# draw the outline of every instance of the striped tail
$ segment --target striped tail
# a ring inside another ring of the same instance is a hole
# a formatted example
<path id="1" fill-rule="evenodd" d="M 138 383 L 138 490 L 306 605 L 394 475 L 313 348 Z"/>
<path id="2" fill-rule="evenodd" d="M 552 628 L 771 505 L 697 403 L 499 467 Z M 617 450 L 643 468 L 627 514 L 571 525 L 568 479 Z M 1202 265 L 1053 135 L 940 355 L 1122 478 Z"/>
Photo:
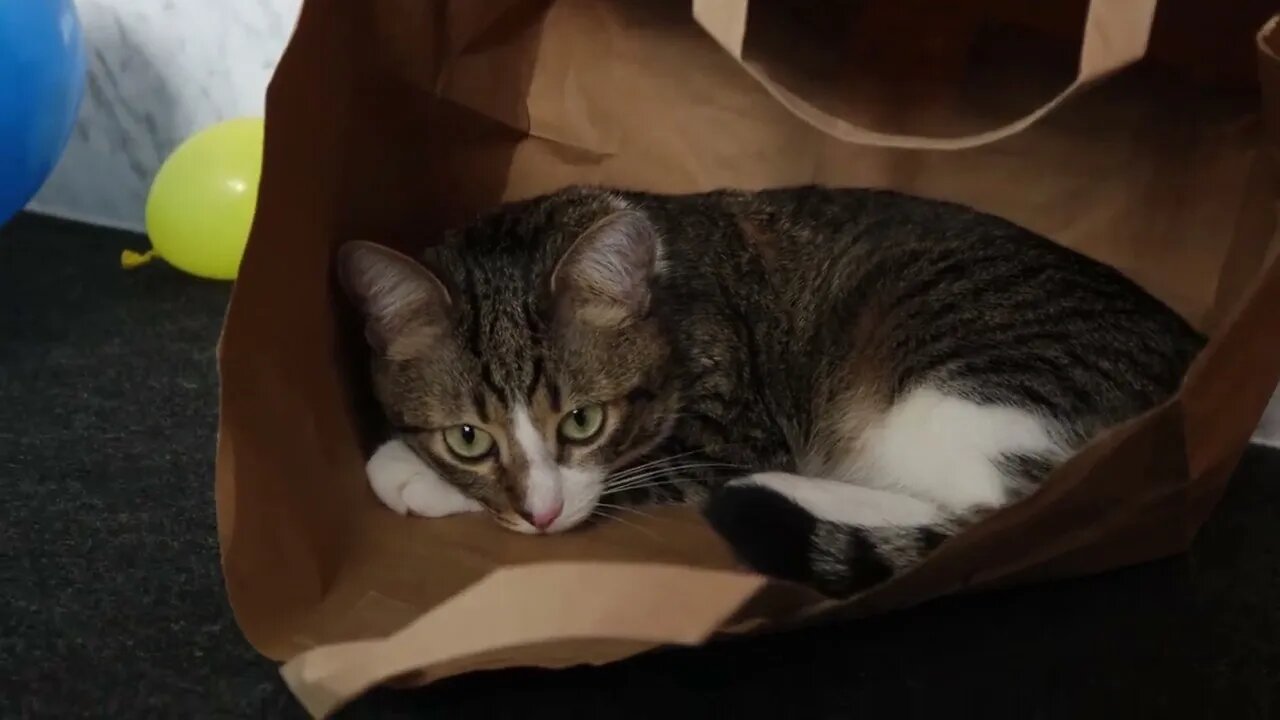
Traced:
<path id="1" fill-rule="evenodd" d="M 711 525 L 725 538 L 743 563 L 763 574 L 804 584 L 832 597 L 846 597 L 862 592 L 918 564 L 929 553 L 979 515 L 970 512 L 963 521 L 915 498 L 835 481 L 777 473 L 763 473 L 733 481 L 715 492 L 703 510 Z"/>

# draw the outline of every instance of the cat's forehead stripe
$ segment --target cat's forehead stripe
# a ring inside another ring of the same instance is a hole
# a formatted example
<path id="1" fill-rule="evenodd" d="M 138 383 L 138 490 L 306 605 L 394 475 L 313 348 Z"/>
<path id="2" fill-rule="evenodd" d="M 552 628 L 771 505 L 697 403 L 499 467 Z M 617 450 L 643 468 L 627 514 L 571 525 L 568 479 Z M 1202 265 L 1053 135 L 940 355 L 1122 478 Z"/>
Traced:
<path id="1" fill-rule="evenodd" d="M 525 397 L 526 401 L 531 401 L 543 375 L 543 359 L 540 353 L 533 358 L 533 362 L 531 376 L 525 391 Z"/>
<path id="2" fill-rule="evenodd" d="M 496 379 L 489 363 L 481 360 L 481 380 L 491 392 L 505 402 L 509 402 L 509 398 L 507 394 Z"/>
<path id="3" fill-rule="evenodd" d="M 519 313 L 513 308 L 493 308 L 487 317 L 477 319 L 485 325 L 478 334 L 478 346 L 472 350 L 480 363 L 482 380 L 492 393 L 507 405 L 531 398 L 545 375 L 541 347 L 537 338 L 529 333 Z"/>
<path id="4" fill-rule="evenodd" d="M 551 410 L 556 413 L 561 412 L 561 393 L 559 385 L 552 380 L 548 378 L 546 385 L 549 403 Z"/>
<path id="5" fill-rule="evenodd" d="M 473 404 L 476 414 L 482 422 L 486 424 L 490 422 L 490 417 L 485 399 L 482 393 L 478 391 L 473 392 L 472 399 Z"/>

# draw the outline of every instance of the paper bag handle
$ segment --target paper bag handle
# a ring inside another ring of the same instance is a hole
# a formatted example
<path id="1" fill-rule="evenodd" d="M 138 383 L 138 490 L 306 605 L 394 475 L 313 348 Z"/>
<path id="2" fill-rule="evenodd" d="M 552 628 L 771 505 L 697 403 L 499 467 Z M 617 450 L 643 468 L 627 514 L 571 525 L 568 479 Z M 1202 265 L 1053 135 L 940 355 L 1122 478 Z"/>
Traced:
<path id="1" fill-rule="evenodd" d="M 856 125 L 822 110 L 793 93 L 769 76 L 767 69 L 743 58 L 750 0 L 693 0 L 693 15 L 696 21 L 764 88 L 795 115 L 820 131 L 845 142 L 872 146 L 907 149 L 954 150 L 970 148 L 994 142 L 1024 130 L 1081 90 L 1142 58 L 1147 49 L 1158 0 L 1090 0 L 1076 77 L 1070 85 L 1049 101 L 1028 114 L 1006 125 L 975 134 L 955 137 L 929 137 L 878 132 Z"/>

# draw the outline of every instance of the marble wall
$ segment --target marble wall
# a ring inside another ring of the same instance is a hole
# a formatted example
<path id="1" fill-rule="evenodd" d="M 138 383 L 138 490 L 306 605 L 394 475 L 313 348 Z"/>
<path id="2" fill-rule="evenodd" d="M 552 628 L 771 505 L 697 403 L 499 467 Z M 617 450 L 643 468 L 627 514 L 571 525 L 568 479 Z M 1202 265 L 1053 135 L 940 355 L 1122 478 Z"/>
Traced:
<path id="1" fill-rule="evenodd" d="M 292 30 L 302 0 L 76 0 L 88 48 L 89 75 L 79 121 L 69 145 L 54 173 L 30 205 L 30 210 L 122 228 L 142 230 L 146 193 L 161 162 L 185 137 L 217 121 L 242 115 L 262 115 L 265 87 Z"/>

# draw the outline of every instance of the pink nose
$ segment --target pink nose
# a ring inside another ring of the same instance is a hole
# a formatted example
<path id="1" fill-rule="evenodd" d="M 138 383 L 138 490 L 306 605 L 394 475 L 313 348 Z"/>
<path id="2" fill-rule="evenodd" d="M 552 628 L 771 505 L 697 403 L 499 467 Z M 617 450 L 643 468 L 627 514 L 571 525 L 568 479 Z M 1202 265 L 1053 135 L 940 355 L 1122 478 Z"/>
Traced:
<path id="1" fill-rule="evenodd" d="M 553 524 L 555 520 L 559 517 L 563 509 L 563 502 L 561 501 L 550 507 L 538 512 L 532 512 L 524 511 L 520 513 L 522 517 L 538 530 L 545 530 Z"/>

